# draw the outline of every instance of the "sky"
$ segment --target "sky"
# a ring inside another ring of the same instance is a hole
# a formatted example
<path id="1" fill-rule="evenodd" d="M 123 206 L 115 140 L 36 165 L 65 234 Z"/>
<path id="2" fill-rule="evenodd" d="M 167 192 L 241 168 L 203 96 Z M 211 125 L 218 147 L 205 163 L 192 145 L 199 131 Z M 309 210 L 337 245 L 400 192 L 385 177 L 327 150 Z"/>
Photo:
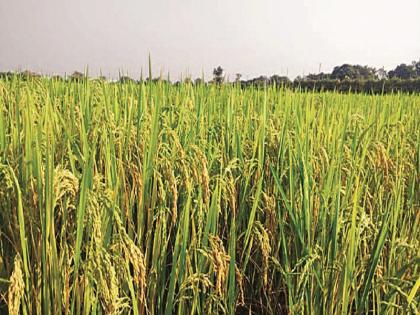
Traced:
<path id="1" fill-rule="evenodd" d="M 147 74 L 148 56 L 150 52 L 154 75 L 170 73 L 171 78 L 211 76 L 214 67 L 221 65 L 232 80 L 238 72 L 245 78 L 271 74 L 287 75 L 292 78 L 309 73 L 328 72 L 336 65 L 347 63 L 367 65 L 392 69 L 398 64 L 420 59 L 420 0 L 230 0 L 66 0 L 0 0 L 0 71 L 13 70 L 30 70 L 46 74 L 61 74 L 82 71 L 88 66 L 90 75 L 101 74 L 116 78 L 121 73 L 137 78 L 143 70 Z"/>

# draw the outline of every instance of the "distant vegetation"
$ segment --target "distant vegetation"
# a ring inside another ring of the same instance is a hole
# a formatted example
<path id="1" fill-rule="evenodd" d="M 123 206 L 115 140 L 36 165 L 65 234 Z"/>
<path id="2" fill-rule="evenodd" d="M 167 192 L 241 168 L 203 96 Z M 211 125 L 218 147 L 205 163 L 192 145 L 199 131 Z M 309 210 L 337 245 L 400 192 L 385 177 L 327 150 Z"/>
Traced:
<path id="1" fill-rule="evenodd" d="M 321 91 L 322 90 L 346 92 L 350 91 L 354 92 L 381 93 L 395 92 L 399 91 L 404 92 L 420 92 L 420 61 L 413 61 L 410 65 L 404 64 L 399 65 L 394 69 L 387 72 L 384 68 L 377 69 L 366 66 L 343 64 L 345 65 L 335 67 L 331 73 L 310 74 L 306 76 L 296 78 L 292 85 L 293 86 Z"/>
<path id="2" fill-rule="evenodd" d="M 297 89 L 305 89 L 319 91 L 355 92 L 378 93 L 401 92 L 420 93 L 420 60 L 407 64 L 404 63 L 399 65 L 394 69 L 387 71 L 383 68 L 376 69 L 368 66 L 345 64 L 335 67 L 331 73 L 311 73 L 307 75 L 296 77 L 293 81 L 286 76 L 281 76 L 276 74 L 269 76 L 262 75 L 248 80 L 242 80 L 242 74 L 236 73 L 234 82 L 227 82 L 224 69 L 220 66 L 213 69 L 213 79 L 206 83 L 201 77 L 194 80 L 190 78 L 183 79 L 183 83 L 200 84 L 209 84 L 233 83 L 240 84 L 243 88 L 251 86 L 261 87 L 269 85 L 282 86 Z M 0 72 L 0 78 L 6 79 L 10 79 L 14 76 L 19 76 L 22 80 L 30 78 L 40 77 L 39 74 L 29 71 L 21 72 Z M 81 80 L 86 76 L 81 72 L 76 71 L 70 75 L 62 77 L 57 76 L 52 77 L 58 80 L 74 81 Z M 137 79 L 132 78 L 126 75 L 121 75 L 117 81 L 121 83 L 148 81 L 148 79 L 141 78 Z M 152 79 L 154 82 L 161 81 L 165 81 L 170 82 L 167 78 L 160 77 Z M 95 80 L 108 80 L 103 75 Z M 171 84 L 179 85 L 181 82 L 178 81 Z"/>

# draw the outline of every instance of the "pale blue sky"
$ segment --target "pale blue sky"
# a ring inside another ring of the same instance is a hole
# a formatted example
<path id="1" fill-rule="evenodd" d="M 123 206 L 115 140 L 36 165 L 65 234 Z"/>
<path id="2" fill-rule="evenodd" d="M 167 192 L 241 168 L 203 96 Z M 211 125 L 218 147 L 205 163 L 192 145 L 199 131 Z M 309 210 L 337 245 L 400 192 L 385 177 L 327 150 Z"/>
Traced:
<path id="1" fill-rule="evenodd" d="M 322 71 L 330 71 L 334 65 L 345 63 L 355 63 L 390 69 L 402 62 L 409 62 L 420 59 L 420 0 L 311 0 L 276 1 L 272 0 L 174 0 L 170 1 L 98 0 L 0 0 L 0 71 L 15 69 L 28 69 L 45 73 L 70 73 L 75 70 L 82 70 L 88 64 L 91 73 L 97 74 L 101 70 L 106 75 L 117 76 L 120 69 L 134 77 L 138 76 L 141 68 L 147 69 L 147 54 L 151 53 L 155 74 L 169 71 L 174 79 L 182 73 L 200 77 L 202 70 L 209 77 L 214 66 L 221 64 L 232 77 L 239 71 L 245 78 L 265 74 L 287 74 L 291 77 L 305 73 L 318 72 L 320 62 Z"/>

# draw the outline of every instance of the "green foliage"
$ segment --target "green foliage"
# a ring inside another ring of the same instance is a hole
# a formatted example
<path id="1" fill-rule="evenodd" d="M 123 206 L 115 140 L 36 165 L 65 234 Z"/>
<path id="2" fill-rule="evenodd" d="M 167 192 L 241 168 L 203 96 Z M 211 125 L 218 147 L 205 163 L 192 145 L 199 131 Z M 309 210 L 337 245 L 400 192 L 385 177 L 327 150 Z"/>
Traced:
<path id="1" fill-rule="evenodd" d="M 296 80 L 291 84 L 287 86 L 296 89 L 300 89 L 318 91 L 327 91 L 347 93 L 350 92 L 357 93 L 380 94 L 384 94 L 400 92 L 407 93 L 413 93 L 417 94 L 420 93 L 420 79 L 411 79 L 403 80 L 392 78 L 394 79 L 372 80 Z"/>
<path id="2" fill-rule="evenodd" d="M 71 81 L 81 81 L 86 78 L 85 74 L 84 74 L 81 72 L 75 71 L 67 78 Z"/>
<path id="3" fill-rule="evenodd" d="M 353 80 L 369 80 L 377 78 L 375 69 L 367 66 L 344 64 L 340 66 L 336 66 L 333 70 L 331 74 L 331 79 L 335 79 L 342 80 L 346 79 Z"/>
<path id="4" fill-rule="evenodd" d="M 225 78 L 224 77 L 224 69 L 220 66 L 216 67 L 218 68 L 214 68 L 213 73 L 213 81 L 218 84 L 219 84 L 223 83 Z"/>
<path id="5" fill-rule="evenodd" d="M 394 70 L 390 71 L 388 75 L 391 78 L 408 79 L 412 79 L 417 77 L 420 76 L 418 70 L 418 64 L 414 63 L 412 65 L 408 65 L 403 63 L 403 64 L 398 65 Z"/>
<path id="6" fill-rule="evenodd" d="M 311 86 L 308 80 L 300 90 L 286 89 L 278 85 L 282 78 L 274 78 L 275 84 L 252 85 L 243 90 L 239 84 L 209 84 L 185 82 L 174 85 L 165 80 L 116 83 L 99 80 L 62 80 L 42 78 L 25 79 L 16 75 L 0 79 L 0 313 L 45 314 L 286 314 L 406 314 L 419 312 L 420 166 L 420 96 L 401 93 L 385 95 L 347 94 L 312 91 L 325 88 Z M 352 81 L 343 80 L 340 89 L 349 89 Z"/>

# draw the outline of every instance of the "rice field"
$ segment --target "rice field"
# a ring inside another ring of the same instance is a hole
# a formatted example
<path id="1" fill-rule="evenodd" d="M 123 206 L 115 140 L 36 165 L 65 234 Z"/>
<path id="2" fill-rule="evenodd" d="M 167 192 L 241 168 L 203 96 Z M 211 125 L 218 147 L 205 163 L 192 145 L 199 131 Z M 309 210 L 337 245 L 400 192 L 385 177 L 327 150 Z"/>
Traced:
<path id="1" fill-rule="evenodd" d="M 0 314 L 367 314 L 417 314 L 420 306 L 420 96 L 404 94 L 374 95 L 306 92 L 273 87 L 240 89 L 236 84 L 210 85 L 185 83 L 173 86 L 165 82 L 113 83 L 97 80 L 74 82 L 43 78 L 0 80 Z"/>

